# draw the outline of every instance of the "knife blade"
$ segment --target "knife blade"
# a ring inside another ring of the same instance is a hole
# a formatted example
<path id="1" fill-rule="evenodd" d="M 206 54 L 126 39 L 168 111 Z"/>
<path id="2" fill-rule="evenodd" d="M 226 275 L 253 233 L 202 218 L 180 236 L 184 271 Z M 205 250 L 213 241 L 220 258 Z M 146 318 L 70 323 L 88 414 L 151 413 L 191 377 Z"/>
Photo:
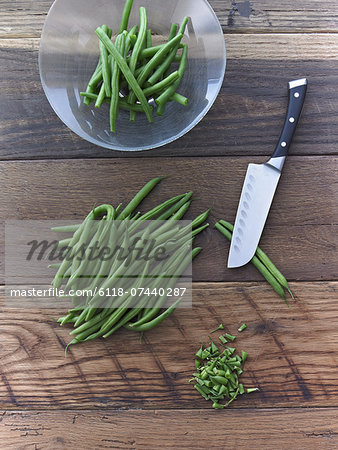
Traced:
<path id="1" fill-rule="evenodd" d="M 301 114 L 305 99 L 307 90 L 307 79 L 303 78 L 288 82 L 289 96 L 289 103 L 284 126 L 276 148 L 271 158 L 265 164 L 249 164 L 243 186 L 236 217 L 228 261 L 228 268 L 233 268 L 240 267 L 248 263 L 254 256 L 260 240 L 278 184 L 288 151 Z"/>

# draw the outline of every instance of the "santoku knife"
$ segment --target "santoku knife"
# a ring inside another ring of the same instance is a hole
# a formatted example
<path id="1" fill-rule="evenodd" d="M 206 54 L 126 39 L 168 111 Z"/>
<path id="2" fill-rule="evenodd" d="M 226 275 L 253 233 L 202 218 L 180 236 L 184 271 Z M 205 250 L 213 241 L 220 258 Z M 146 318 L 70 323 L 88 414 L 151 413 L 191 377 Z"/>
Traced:
<path id="1" fill-rule="evenodd" d="M 289 104 L 285 124 L 279 141 L 275 151 L 269 161 L 264 164 L 249 164 L 241 195 L 236 217 L 228 262 L 228 267 L 233 268 L 240 267 L 248 263 L 254 256 L 262 234 L 271 205 L 281 174 L 282 169 L 295 131 L 300 117 L 306 94 L 307 88 L 307 78 L 301 79 L 289 82 Z"/>

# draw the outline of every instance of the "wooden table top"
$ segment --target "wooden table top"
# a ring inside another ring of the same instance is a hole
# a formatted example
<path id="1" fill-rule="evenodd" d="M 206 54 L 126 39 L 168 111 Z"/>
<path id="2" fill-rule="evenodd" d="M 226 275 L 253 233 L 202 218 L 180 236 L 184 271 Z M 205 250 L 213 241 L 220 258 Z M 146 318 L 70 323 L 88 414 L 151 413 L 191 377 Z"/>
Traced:
<path id="1" fill-rule="evenodd" d="M 247 267 L 233 271 L 225 269 L 228 245 L 220 235 L 211 229 L 200 239 L 204 250 L 194 264 L 193 310 L 179 310 L 158 328 L 146 334 L 141 342 L 136 334 L 122 331 L 111 338 L 73 347 L 64 359 L 64 348 L 69 339 L 68 330 L 55 325 L 49 311 L 22 311 L 2 308 L 0 321 L 0 447 L 5 449 L 80 448 L 201 448 L 332 449 L 338 447 L 338 177 L 338 4 L 336 0 L 236 1 L 210 0 L 222 24 L 228 53 L 226 74 L 221 92 L 212 109 L 201 123 L 183 138 L 161 149 L 128 155 L 99 148 L 79 138 L 63 125 L 51 109 L 40 84 L 37 61 L 41 29 L 52 0 L 0 0 L 0 207 L 2 224 L 6 219 L 80 219 L 94 204 L 124 201 L 153 176 L 171 174 L 169 178 L 158 187 L 147 204 L 152 205 L 172 194 L 192 189 L 196 195 L 189 218 L 213 203 L 211 223 L 222 217 L 233 222 L 244 175 L 249 162 L 263 162 L 277 143 L 287 104 L 286 81 L 305 76 L 310 80 L 307 100 L 263 236 L 261 244 L 289 280 L 297 299 L 287 308 L 253 268 Z M 250 353 L 243 383 L 260 387 L 260 392 L 241 398 L 224 411 L 214 411 L 187 382 L 193 371 L 193 355 L 201 340 L 222 321 L 232 331 L 245 320 L 249 328 L 240 336 L 239 345 Z M 1 227 L 0 298 L 4 296 L 4 235 Z"/>

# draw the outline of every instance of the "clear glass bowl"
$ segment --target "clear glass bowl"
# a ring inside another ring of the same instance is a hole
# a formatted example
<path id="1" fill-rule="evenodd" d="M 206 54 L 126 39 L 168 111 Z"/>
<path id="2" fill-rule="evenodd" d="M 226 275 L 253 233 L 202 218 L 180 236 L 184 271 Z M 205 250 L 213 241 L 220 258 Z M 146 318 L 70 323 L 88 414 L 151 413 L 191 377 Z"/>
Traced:
<path id="1" fill-rule="evenodd" d="M 189 105 L 185 107 L 175 102 L 168 103 L 164 116 L 159 117 L 154 114 L 154 124 L 149 124 L 145 116 L 138 113 L 134 123 L 130 123 L 128 112 L 121 110 L 118 118 L 116 135 L 109 131 L 109 105 L 104 104 L 98 109 L 84 105 L 79 93 L 85 90 L 89 79 L 98 61 L 98 39 L 94 30 L 102 24 L 106 24 L 113 29 L 113 33 L 119 29 L 124 0 L 56 0 L 49 11 L 41 37 L 39 56 L 40 77 L 46 96 L 57 115 L 70 129 L 83 138 L 97 145 L 110 149 L 125 151 L 147 150 L 164 145 L 177 139 L 192 129 L 206 114 L 216 99 L 223 81 L 226 63 L 224 36 L 218 20 L 207 0 L 135 0 L 130 19 L 129 26 L 139 23 L 139 6 L 147 7 L 149 26 L 153 33 L 155 42 L 163 42 L 167 40 L 172 23 L 180 23 L 185 16 L 191 17 L 183 41 L 189 45 L 188 63 L 187 69 L 178 91 L 189 99 Z"/>

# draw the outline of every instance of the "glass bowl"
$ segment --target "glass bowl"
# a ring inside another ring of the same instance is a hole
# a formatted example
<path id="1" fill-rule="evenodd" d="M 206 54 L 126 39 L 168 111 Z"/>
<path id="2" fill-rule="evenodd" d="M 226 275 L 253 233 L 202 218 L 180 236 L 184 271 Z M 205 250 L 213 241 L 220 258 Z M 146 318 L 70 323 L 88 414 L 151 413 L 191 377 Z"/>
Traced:
<path id="1" fill-rule="evenodd" d="M 137 113 L 135 123 L 129 122 L 129 112 L 120 110 L 116 134 L 111 133 L 109 127 L 109 104 L 103 104 L 98 110 L 92 103 L 90 107 L 84 105 L 80 92 L 85 90 L 89 79 L 97 64 L 99 53 L 95 29 L 105 23 L 113 29 L 114 34 L 119 28 L 124 4 L 123 0 L 56 0 L 49 11 L 41 36 L 39 55 L 39 67 L 41 80 L 47 99 L 58 116 L 72 131 L 88 141 L 105 148 L 124 151 L 138 151 L 151 149 L 164 145 L 177 139 L 192 129 L 206 114 L 214 102 L 222 85 L 225 71 L 226 59 L 224 36 L 219 22 L 209 3 L 205 0 L 135 0 L 129 23 L 129 27 L 139 23 L 139 6 L 147 7 L 148 24 L 154 35 L 154 43 L 167 41 L 172 22 L 180 24 L 185 16 L 191 17 L 183 41 L 189 45 L 188 62 L 186 72 L 177 91 L 190 99 L 187 107 L 174 102 L 169 103 L 162 118 L 154 114 L 154 124 L 149 124 L 144 114 Z"/>

